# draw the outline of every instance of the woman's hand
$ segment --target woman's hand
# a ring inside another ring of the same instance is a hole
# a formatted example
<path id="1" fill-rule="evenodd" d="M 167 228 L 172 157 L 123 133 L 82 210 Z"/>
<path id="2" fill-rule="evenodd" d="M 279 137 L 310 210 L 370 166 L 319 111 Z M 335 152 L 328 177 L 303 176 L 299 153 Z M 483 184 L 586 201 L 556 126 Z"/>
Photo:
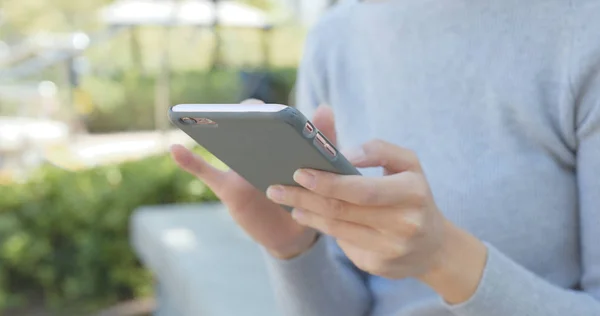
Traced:
<path id="1" fill-rule="evenodd" d="M 392 279 L 415 277 L 428 284 L 450 303 L 462 302 L 470 297 L 477 287 L 485 264 L 486 247 L 475 238 L 448 222 L 437 207 L 417 156 L 412 151 L 376 139 L 364 145 L 360 149 L 346 156 L 356 167 L 384 167 L 385 177 L 344 176 L 315 170 L 298 170 L 294 175 L 295 181 L 303 187 L 271 186 L 267 192 L 270 199 L 295 208 L 292 215 L 300 224 L 308 226 L 334 237 L 345 253 L 356 266 L 369 273 Z"/>
<path id="2" fill-rule="evenodd" d="M 222 171 L 215 168 L 203 159 L 180 145 L 174 145 L 171 150 L 175 161 L 182 169 L 196 176 L 212 189 L 226 207 L 238 225 L 242 227 L 250 237 L 267 249 L 271 255 L 283 259 L 289 259 L 299 255 L 311 248 L 317 237 L 317 233 L 314 229 L 300 224 L 278 205 L 265 197 L 264 193 L 259 191 L 234 171 Z M 313 124 L 320 129 L 330 140 L 335 141 L 335 131 L 332 111 L 329 107 L 321 106 L 316 110 Z M 250 100 L 243 103 L 263 103 L 255 100 Z"/>

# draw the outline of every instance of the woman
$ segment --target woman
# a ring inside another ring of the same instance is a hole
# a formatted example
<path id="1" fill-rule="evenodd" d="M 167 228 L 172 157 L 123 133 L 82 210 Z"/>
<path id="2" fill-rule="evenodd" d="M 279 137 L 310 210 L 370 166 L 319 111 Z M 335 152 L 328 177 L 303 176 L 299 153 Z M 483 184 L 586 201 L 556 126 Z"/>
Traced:
<path id="1" fill-rule="evenodd" d="M 592 0 L 490 0 L 484 1 L 392 0 L 345 2 L 331 11 L 310 35 L 299 76 L 299 108 L 309 114 L 321 103 L 332 105 L 316 109 L 313 122 L 331 139 L 336 139 L 355 166 L 363 168 L 368 177 L 341 176 L 303 169 L 294 174 L 302 189 L 274 185 L 267 191 L 268 199 L 233 172 L 219 172 L 180 146 L 173 147 L 173 155 L 182 168 L 204 180 L 229 208 L 237 223 L 270 253 L 267 258 L 275 286 L 286 315 L 410 315 L 417 316 L 600 315 L 600 199 L 600 21 L 600 2 Z M 295 207 L 291 217 L 270 200 Z"/>

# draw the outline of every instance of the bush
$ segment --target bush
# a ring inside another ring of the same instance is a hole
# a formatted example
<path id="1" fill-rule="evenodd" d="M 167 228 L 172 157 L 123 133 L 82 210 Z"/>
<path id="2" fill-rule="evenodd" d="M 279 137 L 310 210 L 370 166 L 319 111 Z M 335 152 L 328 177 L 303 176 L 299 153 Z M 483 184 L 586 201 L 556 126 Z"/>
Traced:
<path id="1" fill-rule="evenodd" d="M 258 97 L 263 99 L 267 102 L 286 104 L 291 90 L 295 81 L 296 72 L 293 68 L 287 69 L 268 70 L 263 76 L 260 72 L 230 69 L 211 72 L 201 72 L 195 71 L 175 73 L 171 75 L 171 104 L 190 103 L 236 103 L 249 97 Z M 90 132 L 101 133 L 130 130 L 147 130 L 154 129 L 155 77 L 130 72 L 112 76 L 108 78 L 92 77 L 85 77 L 82 83 L 82 89 L 90 94 L 95 109 L 86 117 L 86 124 Z"/>
<path id="2" fill-rule="evenodd" d="M 195 178 L 178 170 L 168 156 L 157 156 L 142 160 L 76 172 L 69 172 L 50 166 L 46 166 L 37 171 L 33 177 L 25 183 L 0 186 L 0 302 L 0 311 L 7 307 L 22 306 L 41 299 L 48 308 L 61 309 L 67 306 L 104 304 L 149 294 L 151 286 L 151 276 L 140 264 L 133 253 L 128 240 L 128 221 L 133 210 L 138 206 L 145 205 L 216 200 L 214 194 Z"/>

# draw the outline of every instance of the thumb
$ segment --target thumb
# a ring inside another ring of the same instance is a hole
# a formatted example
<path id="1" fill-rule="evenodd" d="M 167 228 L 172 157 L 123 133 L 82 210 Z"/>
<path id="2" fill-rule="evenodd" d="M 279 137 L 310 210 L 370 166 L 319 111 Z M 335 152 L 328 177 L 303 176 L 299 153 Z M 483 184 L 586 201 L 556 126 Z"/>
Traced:
<path id="1" fill-rule="evenodd" d="M 262 100 L 250 98 L 251 99 L 247 99 L 241 102 L 241 104 L 264 104 L 264 102 Z"/>
<path id="2" fill-rule="evenodd" d="M 225 180 L 226 173 L 215 168 L 203 159 L 193 153 L 182 145 L 173 145 L 171 148 L 171 155 L 179 167 L 202 180 L 208 186 L 217 194 Z"/>
<path id="3" fill-rule="evenodd" d="M 362 145 L 361 147 L 343 152 L 344 156 L 353 164 L 357 167 L 361 168 L 376 167 L 383 167 L 389 175 L 406 171 L 411 171 L 422 172 L 422 170 L 417 154 L 410 150 L 390 143 L 382 140 L 372 140 Z"/>
<path id="4" fill-rule="evenodd" d="M 332 144 L 337 145 L 337 135 L 335 130 L 334 115 L 331 107 L 324 105 L 320 105 L 316 110 L 312 122 L 316 128 L 322 132 Z"/>

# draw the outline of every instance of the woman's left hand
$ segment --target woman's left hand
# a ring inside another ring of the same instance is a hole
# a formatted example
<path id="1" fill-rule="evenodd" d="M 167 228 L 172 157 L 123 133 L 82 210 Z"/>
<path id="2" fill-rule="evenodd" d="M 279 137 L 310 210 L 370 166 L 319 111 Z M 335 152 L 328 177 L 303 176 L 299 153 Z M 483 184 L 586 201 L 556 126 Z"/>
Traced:
<path id="1" fill-rule="evenodd" d="M 416 154 L 411 151 L 380 140 L 376 140 L 363 145 L 361 149 L 346 156 L 356 167 L 384 167 L 385 177 L 348 176 L 313 170 L 298 170 L 294 175 L 294 180 L 303 187 L 284 186 L 276 185 L 267 190 L 267 196 L 276 202 L 294 207 L 292 215 L 299 223 L 316 229 L 335 238 L 349 259 L 359 268 L 369 273 L 391 279 L 415 277 L 428 284 L 448 301 L 456 303 L 467 299 L 475 291 L 485 264 L 486 250 L 483 244 L 447 221 L 436 205 L 431 191 Z M 470 268 L 478 268 L 467 276 L 458 271 Z M 464 287 L 463 295 L 455 293 Z M 449 296 L 444 296 L 444 292 L 449 292 Z"/>

